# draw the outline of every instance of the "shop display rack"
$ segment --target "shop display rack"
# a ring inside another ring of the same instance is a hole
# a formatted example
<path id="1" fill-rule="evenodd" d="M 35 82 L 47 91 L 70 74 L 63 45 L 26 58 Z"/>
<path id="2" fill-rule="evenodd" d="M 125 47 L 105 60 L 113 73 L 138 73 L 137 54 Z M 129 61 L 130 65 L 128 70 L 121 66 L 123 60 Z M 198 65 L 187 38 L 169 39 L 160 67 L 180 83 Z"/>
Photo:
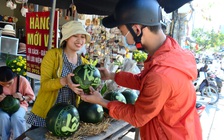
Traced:
<path id="1" fill-rule="evenodd" d="M 0 21 L 0 30 L 2 30 L 3 29 L 5 25 L 10 24 L 12 25 L 15 31 L 16 31 L 16 23 L 12 22 L 10 22 Z"/>

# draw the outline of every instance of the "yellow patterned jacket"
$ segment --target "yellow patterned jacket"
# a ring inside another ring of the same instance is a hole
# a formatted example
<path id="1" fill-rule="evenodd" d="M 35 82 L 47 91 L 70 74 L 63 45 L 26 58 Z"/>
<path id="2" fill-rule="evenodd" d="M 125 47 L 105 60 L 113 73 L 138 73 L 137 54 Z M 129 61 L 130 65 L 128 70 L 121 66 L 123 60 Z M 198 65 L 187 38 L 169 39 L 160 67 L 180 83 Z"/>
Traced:
<path id="1" fill-rule="evenodd" d="M 62 71 L 63 61 L 62 52 L 63 52 L 62 48 L 54 48 L 49 50 L 48 50 L 42 61 L 41 66 L 41 78 L 40 83 L 41 83 L 39 91 L 35 102 L 33 107 L 31 111 L 36 115 L 42 118 L 46 118 L 46 116 L 51 107 L 53 106 L 57 98 L 59 89 L 63 87 L 60 82 L 61 75 Z"/>

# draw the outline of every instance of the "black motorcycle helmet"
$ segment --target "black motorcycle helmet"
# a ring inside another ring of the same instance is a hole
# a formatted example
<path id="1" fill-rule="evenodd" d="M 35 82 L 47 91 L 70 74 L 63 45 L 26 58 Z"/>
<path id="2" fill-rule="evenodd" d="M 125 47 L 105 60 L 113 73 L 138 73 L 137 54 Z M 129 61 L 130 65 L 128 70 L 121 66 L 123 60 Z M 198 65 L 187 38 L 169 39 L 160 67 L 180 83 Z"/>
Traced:
<path id="1" fill-rule="evenodd" d="M 157 1 L 158 0 L 119 0 L 119 1 L 116 6 L 113 14 L 107 17 L 106 17 L 102 20 L 102 24 L 106 27 L 108 28 L 112 28 L 120 25 L 133 24 L 139 24 L 147 26 L 153 26 L 158 25 L 160 24 L 161 16 L 162 16 L 161 13 L 160 7 Z"/>
<path id="2" fill-rule="evenodd" d="M 141 40 L 142 34 L 139 36 L 136 35 L 131 26 L 134 24 L 139 24 L 145 26 L 154 26 L 159 25 L 161 24 L 162 16 L 161 10 L 157 0 L 119 0 L 119 1 L 115 7 L 115 9 L 113 14 L 106 17 L 102 20 L 102 23 L 105 27 L 110 28 L 116 27 L 122 25 L 126 25 L 128 29 L 132 35 L 136 43 L 136 47 L 139 49 L 142 49 L 141 44 Z"/>

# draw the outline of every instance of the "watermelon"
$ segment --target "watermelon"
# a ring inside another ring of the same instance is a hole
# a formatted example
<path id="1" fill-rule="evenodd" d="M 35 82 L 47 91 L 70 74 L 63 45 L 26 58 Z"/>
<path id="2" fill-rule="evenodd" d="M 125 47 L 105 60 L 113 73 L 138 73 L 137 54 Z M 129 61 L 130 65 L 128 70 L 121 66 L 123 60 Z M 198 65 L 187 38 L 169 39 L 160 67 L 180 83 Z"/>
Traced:
<path id="1" fill-rule="evenodd" d="M 118 92 L 113 91 L 106 93 L 104 97 L 104 99 L 106 99 L 110 101 L 111 101 L 115 100 L 120 101 L 124 103 L 126 103 L 126 99 L 125 98 L 121 93 L 122 92 Z"/>
<path id="2" fill-rule="evenodd" d="M 134 104 L 138 97 L 137 93 L 133 92 L 135 91 L 129 90 L 124 90 L 126 91 L 121 92 L 124 96 L 126 100 L 127 104 Z"/>
<path id="3" fill-rule="evenodd" d="M 79 120 L 80 120 L 78 111 L 75 106 L 65 103 L 56 103 L 48 112 L 45 120 L 46 122 L 46 127 L 50 133 L 54 135 L 54 136 L 63 137 L 68 137 L 72 135 L 78 130 L 79 124 Z"/>
<path id="4" fill-rule="evenodd" d="M 95 123 L 93 124 L 101 122 L 103 119 L 104 114 L 103 107 L 101 105 L 95 104 L 90 103 L 82 101 L 79 105 L 78 107 L 78 111 L 80 116 L 80 120 L 87 123 Z"/>
<path id="5" fill-rule="evenodd" d="M 13 95 L 8 95 L 0 102 L 0 106 L 3 111 L 6 112 L 11 115 L 12 114 L 16 112 L 20 107 L 20 101 L 12 96 Z"/>
<path id="6" fill-rule="evenodd" d="M 119 92 L 112 91 L 110 92 L 109 92 L 104 95 L 104 99 L 106 99 L 110 101 L 112 101 L 116 100 L 121 102 L 126 103 L 126 100 L 124 96 Z M 109 114 L 109 110 L 105 108 L 104 107 L 104 112 L 108 114 Z"/>
<path id="7" fill-rule="evenodd" d="M 95 90 L 101 83 L 101 76 L 99 71 L 95 66 L 88 64 L 84 64 L 86 65 L 81 65 L 77 67 L 73 70 L 74 76 L 72 78 L 73 83 L 78 84 L 80 84 L 80 87 L 78 88 L 84 89 L 82 90 L 86 93 L 89 93 L 90 92 L 89 87 L 92 86 Z"/>

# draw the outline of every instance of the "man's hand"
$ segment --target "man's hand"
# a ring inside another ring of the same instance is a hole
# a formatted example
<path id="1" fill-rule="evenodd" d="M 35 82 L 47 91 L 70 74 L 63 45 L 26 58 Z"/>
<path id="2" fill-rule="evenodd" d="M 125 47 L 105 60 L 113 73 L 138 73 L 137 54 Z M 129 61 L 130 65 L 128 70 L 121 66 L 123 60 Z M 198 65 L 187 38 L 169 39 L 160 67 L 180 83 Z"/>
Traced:
<path id="1" fill-rule="evenodd" d="M 99 72 L 100 71 L 102 81 L 103 80 L 114 80 L 114 78 L 115 74 L 110 72 L 110 71 L 105 68 L 98 68 Z"/>
<path id="2" fill-rule="evenodd" d="M 107 108 L 107 105 L 109 101 L 105 100 L 102 96 L 99 91 L 96 90 L 92 87 L 88 88 L 90 89 L 90 93 L 88 94 L 82 94 L 80 95 L 82 100 L 86 102 L 88 102 L 101 105 L 105 108 Z"/>

